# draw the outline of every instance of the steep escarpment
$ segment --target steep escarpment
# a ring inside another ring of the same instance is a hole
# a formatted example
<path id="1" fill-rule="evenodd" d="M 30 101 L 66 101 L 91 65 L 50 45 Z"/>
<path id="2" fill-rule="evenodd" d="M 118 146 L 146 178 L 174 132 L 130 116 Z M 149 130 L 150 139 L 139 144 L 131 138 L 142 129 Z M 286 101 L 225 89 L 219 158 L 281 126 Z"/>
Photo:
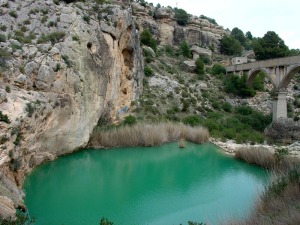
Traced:
<path id="1" fill-rule="evenodd" d="M 0 162 L 0 174 L 2 178 L 0 184 L 0 210 L 0 215 L 9 217 L 14 211 L 13 206 L 22 205 L 22 193 L 16 186 L 20 187 L 26 173 L 36 166 L 45 161 L 53 159 L 60 155 L 68 153 L 86 145 L 93 130 L 100 118 L 113 122 L 126 113 L 132 101 L 140 95 L 142 87 L 143 72 L 143 64 L 138 34 L 132 17 L 130 5 L 98 4 L 92 2 L 67 4 L 60 1 L 38 1 L 26 0 L 24 1 L 1 1 L 1 61 L 0 84 L 0 110 L 2 114 L 0 124 L 1 153 Z"/>
<path id="2" fill-rule="evenodd" d="M 216 52 L 220 52 L 220 40 L 226 33 L 222 26 L 211 23 L 206 19 L 202 19 L 196 16 L 192 16 L 189 18 L 186 26 L 181 26 L 176 22 L 175 17 L 174 10 L 166 7 L 159 8 L 149 5 L 145 6 L 145 7 L 137 3 L 132 3 L 133 11 L 136 17 L 137 22 L 138 26 L 141 30 L 147 28 L 150 30 L 153 35 L 155 35 L 160 45 L 179 45 L 182 41 L 186 41 L 190 46 L 194 45 L 212 49 Z"/>

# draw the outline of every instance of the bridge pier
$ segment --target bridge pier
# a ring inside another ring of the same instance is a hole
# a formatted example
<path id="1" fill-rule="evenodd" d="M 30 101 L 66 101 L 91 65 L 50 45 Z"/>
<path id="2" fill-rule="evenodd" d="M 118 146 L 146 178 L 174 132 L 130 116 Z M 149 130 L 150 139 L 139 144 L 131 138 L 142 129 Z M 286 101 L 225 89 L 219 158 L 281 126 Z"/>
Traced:
<path id="1" fill-rule="evenodd" d="M 286 118 L 287 118 L 287 92 L 283 91 L 279 91 L 273 101 L 273 121 L 274 121 L 281 117 Z"/>

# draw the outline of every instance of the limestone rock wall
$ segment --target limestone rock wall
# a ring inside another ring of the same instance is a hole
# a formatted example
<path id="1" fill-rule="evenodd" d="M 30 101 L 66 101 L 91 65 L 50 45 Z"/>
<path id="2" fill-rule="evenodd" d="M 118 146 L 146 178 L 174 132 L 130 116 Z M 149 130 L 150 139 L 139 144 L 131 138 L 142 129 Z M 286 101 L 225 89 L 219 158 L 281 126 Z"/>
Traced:
<path id="1" fill-rule="evenodd" d="M 190 17 L 189 21 L 187 26 L 179 26 L 175 20 L 173 11 L 171 9 L 164 7 L 157 9 L 155 7 L 151 6 L 144 7 L 137 3 L 133 3 L 132 5 L 134 13 L 136 17 L 137 23 L 140 30 L 147 28 L 151 31 L 151 33 L 157 37 L 157 39 L 161 45 L 179 45 L 182 41 L 186 40 L 190 45 L 197 45 L 206 48 L 212 48 L 212 46 L 217 54 L 220 50 L 220 40 L 226 33 L 222 26 L 215 25 L 211 23 L 205 19 L 201 19 L 195 16 Z"/>
<path id="2" fill-rule="evenodd" d="M 11 198 L 15 207 L 22 204 L 23 193 L 15 186 L 20 187 L 26 173 L 43 162 L 85 146 L 99 118 L 104 117 L 113 122 L 126 113 L 132 101 L 139 97 L 142 88 L 143 68 L 143 61 L 139 41 L 139 36 L 132 17 L 130 5 L 97 5 L 90 3 L 54 4 L 52 0 L 42 1 L 25 0 L 21 1 L 8 1 L 2 0 L 1 5 L 0 25 L 6 40 L 1 42 L 1 54 L 5 56 L 0 61 L 0 111 L 9 118 L 9 123 L 0 120 L 0 207 L 0 217 L 15 212 L 11 207 Z"/>

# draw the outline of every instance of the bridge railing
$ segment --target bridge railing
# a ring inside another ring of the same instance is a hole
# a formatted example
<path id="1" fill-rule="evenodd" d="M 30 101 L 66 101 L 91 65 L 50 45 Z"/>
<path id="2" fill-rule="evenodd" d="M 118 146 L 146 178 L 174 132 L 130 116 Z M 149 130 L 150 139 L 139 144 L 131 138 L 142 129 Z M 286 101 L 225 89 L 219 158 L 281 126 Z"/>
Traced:
<path id="1" fill-rule="evenodd" d="M 279 66 L 285 66 L 297 64 L 300 64 L 300 56 L 293 56 L 289 57 L 285 57 L 273 59 L 271 59 L 259 61 L 248 63 L 234 65 L 226 67 L 225 67 L 227 72 L 243 71 L 248 70 L 263 68 Z"/>

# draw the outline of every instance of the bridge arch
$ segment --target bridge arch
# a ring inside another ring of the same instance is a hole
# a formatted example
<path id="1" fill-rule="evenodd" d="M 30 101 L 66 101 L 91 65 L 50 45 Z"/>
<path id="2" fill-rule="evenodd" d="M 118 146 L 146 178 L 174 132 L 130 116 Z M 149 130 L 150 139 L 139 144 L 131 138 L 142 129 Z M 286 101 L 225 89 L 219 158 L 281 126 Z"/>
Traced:
<path id="1" fill-rule="evenodd" d="M 255 78 L 260 72 L 264 72 L 269 80 L 270 80 L 273 86 L 275 87 L 275 85 L 270 75 L 268 70 L 265 68 L 261 68 L 257 69 L 254 69 L 249 71 L 248 76 L 246 83 L 249 87 L 252 84 Z"/>
<path id="2" fill-rule="evenodd" d="M 295 65 L 288 69 L 285 76 L 283 78 L 279 84 L 277 88 L 278 90 L 282 89 L 286 89 L 291 80 L 295 74 L 297 74 L 300 70 L 300 64 L 296 64 L 298 65 Z"/>

